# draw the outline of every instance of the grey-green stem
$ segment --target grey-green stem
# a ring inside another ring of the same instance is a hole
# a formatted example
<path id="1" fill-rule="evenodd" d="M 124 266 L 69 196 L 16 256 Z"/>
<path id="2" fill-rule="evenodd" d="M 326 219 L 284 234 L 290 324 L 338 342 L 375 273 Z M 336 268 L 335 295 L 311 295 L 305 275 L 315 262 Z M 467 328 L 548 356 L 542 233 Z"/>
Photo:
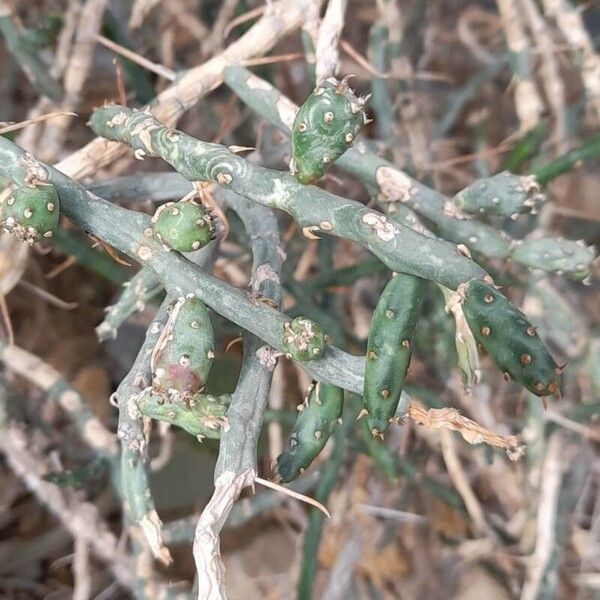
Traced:
<path id="1" fill-rule="evenodd" d="M 95 110 L 89 123 L 95 132 L 111 140 L 124 142 L 132 146 L 136 157 L 160 156 L 190 181 L 210 181 L 263 205 L 284 210 L 303 228 L 307 228 L 315 234 L 330 234 L 357 242 L 378 256 L 391 270 L 404 272 L 435 281 L 454 289 L 461 283 L 474 278 L 483 278 L 486 274 L 482 268 L 458 251 L 454 244 L 424 236 L 402 225 L 389 222 L 386 216 L 357 202 L 340 197 L 313 186 L 303 186 L 288 174 L 254 165 L 221 145 L 203 142 L 181 132 L 163 126 L 147 112 L 137 112 L 117 105 Z"/>

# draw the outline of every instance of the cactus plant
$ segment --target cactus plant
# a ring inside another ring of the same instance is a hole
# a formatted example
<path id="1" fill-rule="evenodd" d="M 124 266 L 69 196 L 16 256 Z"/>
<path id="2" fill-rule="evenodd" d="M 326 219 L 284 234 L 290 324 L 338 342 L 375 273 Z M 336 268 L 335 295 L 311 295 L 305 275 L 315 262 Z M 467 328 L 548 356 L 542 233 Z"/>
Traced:
<path id="1" fill-rule="evenodd" d="M 226 413 L 231 399 L 228 395 L 216 396 L 197 392 L 182 402 L 171 402 L 162 395 L 156 394 L 149 388 L 143 392 L 137 400 L 137 405 L 140 411 L 144 416 L 169 423 L 181 428 L 201 441 L 205 438 L 218 439 L 222 430 L 227 428 L 227 422 Z"/>
<path id="2" fill-rule="evenodd" d="M 288 450 L 277 458 L 274 470 L 277 479 L 284 482 L 290 482 L 304 472 L 322 450 L 341 416 L 343 405 L 343 390 L 335 386 L 318 382 L 310 387 L 302 404 L 298 406 L 299 414 L 289 439 Z"/>
<path id="3" fill-rule="evenodd" d="M 558 366 L 544 345 L 535 328 L 523 313 L 510 304 L 507 298 L 490 284 L 475 279 L 459 287 L 458 293 L 462 296 L 464 315 L 473 334 L 490 355 L 507 379 L 513 379 L 538 396 L 553 396 L 560 397 L 560 375 L 562 368 Z"/>
<path id="4" fill-rule="evenodd" d="M 290 172 L 303 184 L 313 183 L 322 177 L 331 164 L 350 147 L 364 124 L 368 122 L 364 109 L 365 99 L 357 97 L 348 85 L 347 78 L 339 81 L 332 77 L 319 84 L 298 110 L 292 128 L 292 157 L 290 163 Z"/>
<path id="5" fill-rule="evenodd" d="M 389 281 L 380 297 L 372 318 L 367 347 L 363 399 L 364 415 L 367 420 L 369 430 L 373 436 L 382 436 L 396 412 L 412 352 L 413 340 L 420 310 L 420 280 L 412 276 L 397 274 Z"/>
<path id="6" fill-rule="evenodd" d="M 162 205 L 158 208 L 152 218 L 152 227 L 155 237 L 167 247 L 180 252 L 190 252 L 200 249 L 214 239 L 215 231 L 214 219 L 204 207 L 195 203 L 190 199 L 183 199 L 177 203 L 169 202 Z"/>
<path id="7" fill-rule="evenodd" d="M 214 356 L 214 333 L 208 312 L 204 303 L 193 295 L 179 297 L 169 306 L 169 317 L 153 351 L 152 371 L 153 375 L 152 388 L 158 394 L 175 401 L 186 401 L 196 392 L 203 390 L 211 368 Z"/>
<path id="8" fill-rule="evenodd" d="M 525 176 L 518 178 L 505 171 L 490 177 L 478 180 L 461 191 L 452 198 L 452 202 L 459 210 L 472 215 L 488 216 L 492 215 L 516 218 L 521 213 L 532 212 L 544 198 L 534 176 Z"/>
<path id="9" fill-rule="evenodd" d="M 58 225 L 60 214 L 60 207 L 59 198 L 55 187 L 50 184 L 38 182 L 28 186 L 16 187 L 4 202 L 2 208 L 1 222 L 4 229 L 18 238 L 31 244 L 46 239 L 52 238 Z"/>
<path id="10" fill-rule="evenodd" d="M 91 50 L 48 70 L 51 55 L 62 56 L 74 19 L 66 19 L 58 44 L 43 49 L 19 23 L 31 26 L 36 13 L 24 4 L 17 13 L 0 0 L 0 29 L 13 56 L 7 74 L 20 66 L 36 88 L 54 100 L 57 112 L 44 111 L 45 97 L 27 122 L 0 124 L 0 186 L 17 186 L 0 190 L 4 227 L 29 242 L 47 239 L 48 257 L 38 259 L 48 274 L 69 280 L 63 269 L 75 261 L 107 282 L 74 287 L 72 300 L 96 300 L 95 307 L 117 294 L 97 332 L 101 340 L 116 338 L 117 329 L 137 310 L 130 328 L 109 345 L 118 359 L 139 324 L 152 318 L 134 363 L 110 398 L 119 411 L 116 431 L 110 431 L 85 400 L 43 362 L 18 350 L 23 290 L 1 302 L 2 330 L 11 337 L 9 314 L 16 320 L 15 347 L 0 340 L 0 362 L 23 377 L 41 380 L 43 391 L 67 412 L 89 453 L 103 458 L 121 506 L 130 544 L 118 546 L 115 535 L 91 523 L 75 528 L 77 567 L 88 546 L 133 597 L 179 599 L 182 595 L 148 564 L 148 551 L 166 565 L 170 562 L 153 496 L 162 476 L 150 486 L 151 472 L 176 465 L 182 473 L 182 452 L 217 453 L 213 494 L 199 518 L 182 527 L 193 548 L 198 597 L 226 597 L 219 557 L 219 534 L 243 488 L 256 485 L 284 488 L 266 480 L 260 453 L 276 455 L 275 479 L 290 482 L 314 461 L 319 463 L 301 490 L 325 505 L 333 491 L 334 527 L 350 522 L 339 508 L 351 485 L 361 497 L 360 510 L 378 516 L 420 520 L 431 503 L 413 504 L 427 493 L 442 502 L 482 535 L 503 523 L 487 519 L 488 497 L 499 507 L 510 507 L 493 478 L 475 503 L 462 474 L 477 466 L 465 446 L 458 457 L 451 432 L 425 451 L 421 431 L 442 427 L 460 433 L 467 442 L 508 449 L 522 429 L 521 400 L 528 399 L 526 477 L 512 477 L 505 460 L 492 464 L 517 497 L 521 481 L 534 503 L 519 503 L 526 519 L 538 502 L 561 513 L 565 502 L 559 481 L 584 480 L 587 453 L 578 453 L 577 470 L 567 470 L 566 453 L 543 460 L 546 438 L 597 437 L 575 414 L 593 415 L 598 382 L 595 299 L 595 276 L 594 227 L 581 226 L 586 245 L 561 238 L 575 235 L 583 205 L 541 206 L 541 184 L 576 167 L 600 153 L 597 133 L 578 147 L 567 130 L 589 136 L 577 110 L 567 117 L 550 95 L 552 37 L 534 22 L 508 30 L 535 38 L 539 62 L 521 50 L 515 63 L 498 44 L 476 46 L 485 65 L 459 86 L 419 84 L 421 77 L 445 77 L 443 55 L 436 56 L 434 72 L 413 71 L 411 42 L 439 12 L 419 8 L 407 19 L 401 2 L 380 0 L 360 18 L 363 33 L 374 15 L 368 65 L 352 49 L 353 26 L 340 43 L 346 0 L 279 0 L 224 52 L 179 74 L 164 65 L 147 65 L 172 84 L 155 93 L 153 79 L 132 77 L 132 62 L 125 58 L 119 96 L 137 108 L 98 102 L 88 124 L 100 137 L 51 167 L 10 141 L 10 133 L 27 126 L 19 136 L 39 155 L 60 156 L 66 127 L 83 94 L 84 61 L 96 66 Z M 281 36 L 301 25 L 308 58 L 315 61 L 314 73 L 302 81 L 303 68 L 268 67 L 269 77 L 300 99 L 314 89 L 301 107 L 241 65 L 257 64 Z M 314 587 L 322 517 L 308 508 L 297 596 L 310 599 Z M 85 3 L 82 22 L 91 40 L 97 32 L 139 53 L 139 49 L 103 1 Z M 79 502 L 43 479 L 34 462 L 19 471 L 35 495 L 69 528 L 69 511 Z M 375 126 L 366 130 L 365 100 L 331 75 L 342 72 L 338 44 L 363 67 L 359 86 L 373 90 Z M 517 116 L 503 124 L 479 96 L 507 83 L 508 68 L 518 77 Z M 56 192 L 56 209 L 78 230 L 30 224 L 44 214 L 16 206 L 16 197 Z M 557 560 L 525 566 L 524 596 L 553 596 Z M 10 465 L 29 456 L 26 444 L 9 454 L 15 428 L 4 408 L 10 376 L 0 383 L 0 448 Z M 168 163 L 174 172 L 140 170 L 107 179 L 102 174 L 137 163 L 113 160 L 131 151 L 136 160 L 155 157 Z M 523 113 L 532 82 L 545 90 L 550 119 L 534 124 L 542 112 Z M 176 130 L 179 118 L 222 81 L 232 90 L 205 98 L 206 111 Z M 217 34 L 233 16 L 235 1 L 201 15 Z M 286 398 L 307 377 L 315 381 L 296 415 Z M 216 335 L 227 353 L 208 382 L 216 344 L 208 307 L 218 315 Z M 558 396 L 562 387 L 568 398 L 544 416 L 536 396 Z M 509 379 L 526 387 L 500 385 L 501 376 L 480 357 L 481 345 Z M 153 23 L 134 2 L 130 22 L 140 21 L 142 40 Z M 514 128 L 526 117 L 535 134 L 515 142 Z M 392 514 L 384 503 L 397 497 L 394 487 L 407 482 L 409 488 Z M 400 419 L 421 424 L 414 436 L 388 424 Z M 590 50 L 576 50 L 583 60 L 560 66 L 589 69 Z M 215 438 L 215 444 L 190 444 L 176 427 L 198 438 Z M 6 110 L 20 120 L 26 112 L 10 97 Z M 547 518 L 539 520 L 537 540 L 550 539 Z M 248 105 L 243 124 L 234 123 L 238 100 Z M 334 573 L 356 552 L 340 548 Z M 50 475 L 52 482 L 79 480 L 76 472 Z M 29 98 L 6 76 L 0 101 L 14 85 L 19 97 Z M 493 433 L 472 419 L 482 419 L 510 431 Z M 231 235 L 216 237 L 212 211 Z M 280 428 L 294 427 L 282 454 Z M 572 106 L 590 107 L 598 98 L 588 94 Z M 243 507 L 261 505 L 261 493 L 245 498 Z M 333 576 L 320 593 L 327 597 L 340 580 Z M 459 22 L 467 38 L 472 21 L 466 13 Z M 201 39 L 203 55 L 219 44 Z M 527 14 L 536 8 L 534 0 L 521 0 Z M 465 419 L 453 405 L 458 402 L 472 414 Z M 156 314 L 152 296 L 165 294 Z M 68 142 L 75 144 L 82 128 L 74 128 Z M 43 421 L 41 440 L 55 423 Z M 74 585 L 87 583 L 75 569 Z M 402 32 L 404 22 L 414 23 L 413 32 Z M 390 579 L 390 594 L 403 591 Z M 191 124 L 202 140 L 184 131 Z M 502 162 L 512 173 L 493 171 Z M 498 0 L 498 4 L 516 6 L 517 0 Z M 349 528 L 347 539 L 363 543 Z M 510 288 L 505 297 L 493 282 Z M 446 146 L 447 134 L 461 142 Z M 464 81 L 452 68 L 451 81 Z M 332 165 L 336 174 L 321 180 Z M 86 42 L 75 32 L 76 47 Z M 71 441 L 62 451 L 72 457 Z M 211 191 L 198 200 L 200 187 Z"/>
<path id="11" fill-rule="evenodd" d="M 574 280 L 583 281 L 590 275 L 591 265 L 595 257 L 594 248 L 586 246 L 584 242 L 564 239 L 546 238 L 533 238 L 515 242 L 510 247 L 510 258 L 523 264 L 533 269 L 540 269 L 564 274 Z"/>

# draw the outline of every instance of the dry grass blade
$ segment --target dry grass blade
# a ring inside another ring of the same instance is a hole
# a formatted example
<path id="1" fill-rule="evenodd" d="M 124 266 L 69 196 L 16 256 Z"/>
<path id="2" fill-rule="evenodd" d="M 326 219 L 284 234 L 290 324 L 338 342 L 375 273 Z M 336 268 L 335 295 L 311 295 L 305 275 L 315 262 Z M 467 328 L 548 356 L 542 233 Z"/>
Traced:
<path id="1" fill-rule="evenodd" d="M 71 116 L 78 117 L 76 113 L 68 111 L 57 111 L 37 116 L 17 123 L 12 123 L 8 124 L 0 123 L 0 136 L 11 132 L 20 130 L 30 125 L 43 122 L 53 118 L 67 116 Z"/>
<path id="2" fill-rule="evenodd" d="M 329 518 L 332 517 L 331 516 L 327 508 L 322 504 L 312 498 L 289 489 L 282 485 L 259 477 L 255 477 L 254 481 L 259 484 L 282 493 L 296 499 L 315 507 Z"/>
<path id="3" fill-rule="evenodd" d="M 96 35 L 95 39 L 104 46 L 116 53 L 141 66 L 149 71 L 154 73 L 170 81 L 174 81 L 176 78 L 176 72 L 164 66 L 153 62 L 125 47 L 120 45 L 105 37 L 100 35 Z"/>

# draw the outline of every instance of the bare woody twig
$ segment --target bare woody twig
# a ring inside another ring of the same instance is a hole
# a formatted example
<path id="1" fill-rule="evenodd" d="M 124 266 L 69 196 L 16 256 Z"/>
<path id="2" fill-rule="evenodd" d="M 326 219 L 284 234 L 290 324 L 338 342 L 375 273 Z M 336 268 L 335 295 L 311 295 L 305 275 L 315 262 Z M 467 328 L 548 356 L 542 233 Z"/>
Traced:
<path id="1" fill-rule="evenodd" d="M 0 439 L 0 448 L 11 468 L 40 502 L 54 514 L 73 537 L 87 543 L 96 555 L 108 564 L 117 580 L 128 589 L 132 586 L 131 566 L 128 558 L 119 551 L 116 537 L 111 532 L 100 516 L 96 507 L 92 504 L 71 499 L 68 501 L 59 487 L 42 479 L 45 473 L 44 460 L 30 451 L 30 444 L 23 432 L 16 426 L 6 423 L 2 428 Z"/>
<path id="2" fill-rule="evenodd" d="M 88 0 L 83 6 L 79 15 L 79 20 L 75 35 L 75 40 L 71 50 L 70 59 L 65 69 L 64 80 L 64 97 L 61 103 L 61 110 L 71 112 L 77 109 L 80 103 L 80 95 L 93 61 L 96 41 L 95 36 L 100 29 L 107 0 Z M 47 124 L 43 138 L 40 142 L 40 147 L 52 156 L 57 156 L 63 144 L 67 129 L 71 120 L 67 115 Z"/>
<path id="3" fill-rule="evenodd" d="M 331 76 L 335 76 L 339 66 L 339 49 L 338 44 L 344 25 L 344 16 L 347 4 L 347 0 L 329 0 L 325 15 L 319 27 L 316 45 L 316 84 L 318 85 Z"/>
<path id="4" fill-rule="evenodd" d="M 88 445 L 102 455 L 114 457 L 117 452 L 116 438 L 101 422 L 90 407 L 86 399 L 78 392 L 55 370 L 41 359 L 16 346 L 9 346 L 0 340 L 0 359 L 6 366 L 46 392 L 50 398 L 57 402 L 67 413 L 76 425 L 82 437 Z"/>
<path id="5" fill-rule="evenodd" d="M 565 90 L 554 48 L 554 43 L 546 22 L 540 13 L 538 6 L 534 0 L 523 0 L 523 6 L 530 29 L 541 55 L 540 75 L 541 75 L 546 98 L 553 112 L 555 121 L 554 134 L 555 141 L 560 151 L 564 150 L 567 134 L 567 118 L 565 102 Z"/>
<path id="6" fill-rule="evenodd" d="M 301 25 L 308 7 L 314 4 L 320 5 L 322 0 L 284 0 L 273 4 L 273 11 L 267 11 L 252 28 L 220 54 L 182 75 L 180 79 L 160 94 L 152 104 L 153 113 L 170 125 L 175 124 L 180 117 L 202 97 L 220 84 L 224 68 L 230 64 L 236 64 L 243 60 L 266 53 L 283 37 Z M 100 168 L 114 161 L 125 153 L 124 148 L 117 144 L 108 144 L 102 138 L 97 138 L 55 165 L 60 171 L 77 179 L 93 174 Z"/>
<path id="7" fill-rule="evenodd" d="M 567 0 L 541 0 L 546 15 L 552 17 L 569 45 L 579 56 L 581 60 L 581 76 L 586 93 L 586 103 L 593 121 L 596 126 L 600 123 L 600 54 L 596 52 L 590 36 L 585 27 L 580 9 Z"/>
<path id="8" fill-rule="evenodd" d="M 74 583 L 73 596 L 73 600 L 88 600 L 90 597 L 92 585 L 89 560 L 89 542 L 80 536 L 75 538 L 74 547 L 73 572 Z"/>
<path id="9" fill-rule="evenodd" d="M 497 3 L 509 50 L 513 56 L 511 65 L 513 69 L 515 90 L 514 95 L 515 107 L 519 122 L 519 133 L 525 133 L 534 128 L 539 122 L 543 109 L 543 104 L 534 83 L 531 62 L 531 49 L 517 0 L 497 0 Z"/>
<path id="10" fill-rule="evenodd" d="M 511 460 L 517 460 L 524 454 L 524 447 L 515 435 L 505 436 L 491 432 L 472 420 L 460 414 L 457 410 L 452 408 L 432 409 L 427 410 L 416 401 L 412 401 L 407 412 L 407 416 L 421 425 L 431 429 L 445 428 L 459 432 L 464 439 L 471 444 L 477 444 L 484 443 L 493 447 L 505 450 Z"/>
<path id="11" fill-rule="evenodd" d="M 539 597 L 538 593 L 554 551 L 557 511 L 562 479 L 567 462 L 564 452 L 564 435 L 558 430 L 552 434 L 548 442 L 542 465 L 541 482 L 539 497 L 540 503 L 537 512 L 535 550 L 529 558 L 526 579 L 521 591 L 520 600 L 534 600 Z"/>

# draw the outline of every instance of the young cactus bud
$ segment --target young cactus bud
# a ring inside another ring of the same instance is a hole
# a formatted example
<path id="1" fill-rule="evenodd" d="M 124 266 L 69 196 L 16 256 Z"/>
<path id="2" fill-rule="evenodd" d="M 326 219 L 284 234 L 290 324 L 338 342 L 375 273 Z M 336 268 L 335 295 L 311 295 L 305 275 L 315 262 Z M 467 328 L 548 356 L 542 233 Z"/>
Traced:
<path id="1" fill-rule="evenodd" d="M 214 239 L 215 230 L 213 218 L 205 208 L 189 200 L 182 200 L 175 203 L 171 202 L 164 204 L 158 208 L 152 218 L 152 227 L 155 237 L 164 245 L 179 252 L 190 252 L 200 249 Z"/>
<path id="2" fill-rule="evenodd" d="M 570 278 L 581 282 L 589 276 L 592 262 L 595 258 L 595 253 L 593 247 L 588 247 L 582 242 L 577 242 L 572 240 L 552 238 L 538 238 L 515 242 L 511 245 L 509 257 L 513 260 L 519 262 L 533 269 L 541 269 L 552 272 L 563 273 Z"/>
<path id="3" fill-rule="evenodd" d="M 298 408 L 300 412 L 289 439 L 289 449 L 277 458 L 274 470 L 277 480 L 286 483 L 292 481 L 308 467 L 323 449 L 342 413 L 343 403 L 343 390 L 333 385 L 318 382 L 309 388 L 303 403 Z"/>
<path id="4" fill-rule="evenodd" d="M 317 87 L 302 105 L 298 111 L 292 126 L 292 158 L 290 164 L 290 171 L 299 182 L 306 184 L 313 183 L 320 179 L 331 164 L 349 148 L 364 124 L 368 122 L 364 109 L 365 99 L 357 97 L 349 87 L 346 80 L 339 81 L 334 78 L 329 78 Z"/>
<path id="5" fill-rule="evenodd" d="M 486 216 L 491 215 L 516 218 L 521 213 L 533 212 L 537 204 L 543 200 L 544 196 L 540 192 L 539 186 L 533 176 L 517 176 L 506 171 L 490 177 L 477 180 L 454 196 L 452 203 L 460 210 L 469 214 Z"/>
<path id="6" fill-rule="evenodd" d="M 305 362 L 320 358 L 324 353 L 327 340 L 327 337 L 318 324 L 304 317 L 297 317 L 291 322 L 284 323 L 283 349 L 286 357 L 299 361 Z"/>
<path id="7" fill-rule="evenodd" d="M 5 199 L 2 209 L 2 224 L 4 229 L 21 240 L 32 244 L 45 238 L 51 238 L 58 225 L 60 214 L 59 198 L 54 185 L 39 182 L 36 186 L 25 186 L 15 188 L 10 196 Z"/>
<path id="8" fill-rule="evenodd" d="M 480 280 L 472 280 L 468 283 L 460 285 L 458 291 L 463 297 L 463 311 L 468 324 L 475 337 L 483 346 L 508 379 L 512 379 L 523 385 L 534 394 L 540 396 L 560 396 L 560 373 L 562 369 L 558 367 L 538 335 L 535 328 L 521 311 L 513 306 L 507 298 L 490 285 Z"/>
<path id="9" fill-rule="evenodd" d="M 381 295 L 373 315 L 369 332 L 365 371 L 363 398 L 363 413 L 366 417 L 369 429 L 373 436 L 382 436 L 395 413 L 399 403 L 405 377 L 412 353 L 413 340 L 420 310 L 420 279 L 410 275 L 398 274 L 389 281 Z"/>
<path id="10" fill-rule="evenodd" d="M 185 401 L 195 393 L 203 389 L 209 374 L 214 356 L 214 335 L 210 317 L 204 303 L 194 296 L 179 297 L 171 304 L 169 317 L 152 354 L 153 391 L 175 401 Z"/>
<path id="11" fill-rule="evenodd" d="M 142 393 L 137 402 L 139 410 L 144 416 L 169 423 L 181 428 L 195 437 L 201 442 L 203 438 L 218 439 L 222 430 L 227 430 L 228 424 L 226 414 L 230 401 L 230 395 L 215 396 L 199 393 L 194 394 L 185 403 L 169 402 L 163 396 L 153 393 L 149 387 Z"/>

